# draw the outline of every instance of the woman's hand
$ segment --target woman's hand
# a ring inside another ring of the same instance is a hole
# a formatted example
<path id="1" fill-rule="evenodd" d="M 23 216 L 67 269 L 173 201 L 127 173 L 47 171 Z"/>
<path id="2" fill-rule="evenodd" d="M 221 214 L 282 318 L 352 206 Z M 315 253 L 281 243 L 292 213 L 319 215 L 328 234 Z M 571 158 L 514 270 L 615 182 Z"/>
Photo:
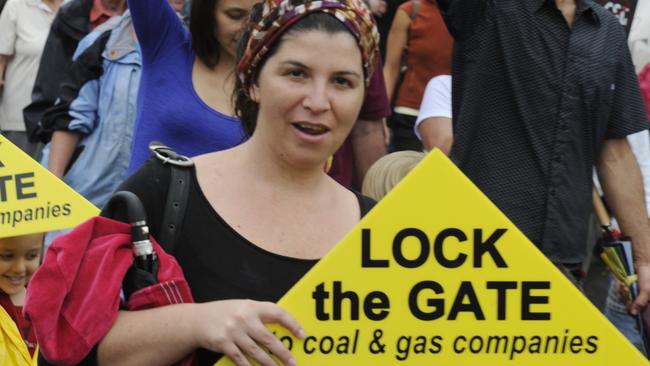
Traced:
<path id="1" fill-rule="evenodd" d="M 296 320 L 287 312 L 275 304 L 268 302 L 260 302 L 249 300 L 225 300 L 198 304 L 197 309 L 196 323 L 193 328 L 197 330 L 197 344 L 206 349 L 225 354 L 238 366 L 251 366 L 246 356 L 253 359 L 263 366 L 277 366 L 278 364 L 267 352 L 273 353 L 284 365 L 293 366 L 297 363 L 288 349 L 266 328 L 265 323 L 277 323 L 288 329 L 297 337 L 302 339 L 306 336 L 304 331 Z"/>

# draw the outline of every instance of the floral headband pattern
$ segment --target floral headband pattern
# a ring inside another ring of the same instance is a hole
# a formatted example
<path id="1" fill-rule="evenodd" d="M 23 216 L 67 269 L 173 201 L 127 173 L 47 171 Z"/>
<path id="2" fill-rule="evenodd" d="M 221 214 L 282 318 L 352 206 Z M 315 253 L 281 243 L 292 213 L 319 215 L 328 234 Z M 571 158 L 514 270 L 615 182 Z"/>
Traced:
<path id="1" fill-rule="evenodd" d="M 346 26 L 356 39 L 362 55 L 363 66 L 366 88 L 368 85 L 373 72 L 378 51 L 379 35 L 369 8 L 360 0 L 264 0 L 262 19 L 256 23 L 251 22 L 248 26 L 250 34 L 243 56 L 238 64 L 237 73 L 246 93 L 253 83 L 253 77 L 260 62 L 275 43 L 291 26 L 304 17 L 315 12 L 321 12 L 332 15 Z"/>

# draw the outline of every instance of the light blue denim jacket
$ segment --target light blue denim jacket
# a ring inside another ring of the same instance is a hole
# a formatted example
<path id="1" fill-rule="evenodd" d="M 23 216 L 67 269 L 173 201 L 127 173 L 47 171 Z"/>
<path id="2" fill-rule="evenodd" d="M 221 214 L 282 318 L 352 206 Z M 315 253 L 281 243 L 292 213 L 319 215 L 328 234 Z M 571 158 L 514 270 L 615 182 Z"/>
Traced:
<path id="1" fill-rule="evenodd" d="M 128 10 L 123 16 L 113 18 L 80 41 L 74 56 L 75 60 L 103 34 L 109 30 L 111 33 L 101 54 L 103 71 L 102 75 L 97 79 L 87 81 L 79 90 L 79 94 L 70 105 L 69 114 L 71 118 L 66 130 L 80 132 L 83 136 L 79 143 L 84 149 L 64 177 L 65 182 L 99 208 L 103 207 L 119 184 L 125 179 L 131 153 L 131 145 L 141 68 L 141 58 L 133 30 L 130 14 Z M 49 144 L 44 151 L 43 163 L 47 165 L 49 150 Z"/>

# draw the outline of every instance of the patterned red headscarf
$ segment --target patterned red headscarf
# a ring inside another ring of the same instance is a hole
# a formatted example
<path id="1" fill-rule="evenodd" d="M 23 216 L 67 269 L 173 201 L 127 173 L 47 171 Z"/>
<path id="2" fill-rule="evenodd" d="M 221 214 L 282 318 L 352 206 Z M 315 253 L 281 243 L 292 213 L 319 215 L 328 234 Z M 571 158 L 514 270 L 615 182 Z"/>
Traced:
<path id="1" fill-rule="evenodd" d="M 272 46 L 291 26 L 307 15 L 316 12 L 322 12 L 332 15 L 346 26 L 356 39 L 362 56 L 366 88 L 368 86 L 378 52 L 379 35 L 370 11 L 362 0 L 264 0 L 262 19 L 256 23 L 251 22 L 248 26 L 250 36 L 242 58 L 239 63 L 237 71 L 244 90 L 248 91 L 253 82 L 252 78 L 258 65 Z"/>

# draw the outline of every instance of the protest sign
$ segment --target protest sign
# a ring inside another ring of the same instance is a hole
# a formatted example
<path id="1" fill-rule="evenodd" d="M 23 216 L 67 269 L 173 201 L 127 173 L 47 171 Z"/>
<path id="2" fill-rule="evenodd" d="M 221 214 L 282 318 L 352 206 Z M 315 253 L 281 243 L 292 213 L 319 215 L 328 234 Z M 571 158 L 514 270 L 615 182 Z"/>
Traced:
<path id="1" fill-rule="evenodd" d="M 467 365 L 498 366 L 541 366 L 648 365 L 647 361 L 615 328 L 499 210 L 439 151 L 434 151 L 386 197 L 325 257 L 280 300 L 279 304 L 297 318 L 309 335 L 304 341 L 293 338 L 288 331 L 272 324 L 271 328 L 296 357 L 298 365 L 317 366 Z M 225 357 L 217 365 L 233 365 Z"/>
<path id="2" fill-rule="evenodd" d="M 0 134 L 0 237 L 6 237 L 71 228 L 91 217 L 96 215 L 100 212 L 96 207 L 14 145 Z"/>

